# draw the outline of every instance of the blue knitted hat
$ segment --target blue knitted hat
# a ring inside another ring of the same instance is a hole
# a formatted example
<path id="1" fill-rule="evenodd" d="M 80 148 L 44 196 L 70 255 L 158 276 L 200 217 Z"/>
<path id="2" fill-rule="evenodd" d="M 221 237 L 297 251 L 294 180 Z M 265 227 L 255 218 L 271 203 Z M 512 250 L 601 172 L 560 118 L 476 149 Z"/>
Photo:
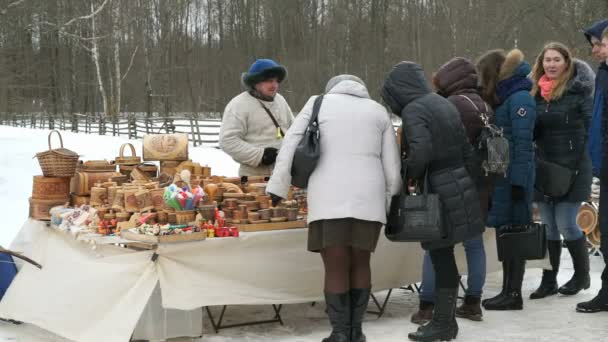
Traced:
<path id="1" fill-rule="evenodd" d="M 274 77 L 278 78 L 279 83 L 283 81 L 287 76 L 287 71 L 285 67 L 281 65 L 270 59 L 258 59 L 252 64 L 247 72 L 243 74 L 242 79 L 244 84 L 249 87 L 252 87 L 256 84 L 266 80 Z"/>

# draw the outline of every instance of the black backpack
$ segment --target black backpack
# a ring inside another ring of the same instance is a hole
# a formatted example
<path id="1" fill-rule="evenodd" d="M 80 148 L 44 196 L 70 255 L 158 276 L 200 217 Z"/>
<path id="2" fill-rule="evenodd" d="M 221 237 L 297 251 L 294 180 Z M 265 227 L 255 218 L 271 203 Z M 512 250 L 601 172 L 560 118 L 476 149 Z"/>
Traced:
<path id="1" fill-rule="evenodd" d="M 506 177 L 510 161 L 509 141 L 504 136 L 503 129 L 489 122 L 489 118 L 488 114 L 489 110 L 487 104 L 484 103 L 486 111 L 482 112 L 474 102 L 468 97 L 464 95 L 458 95 L 467 99 L 474 107 L 480 115 L 480 117 L 484 125 L 478 138 L 474 146 L 478 152 L 482 160 L 482 168 L 485 172 L 486 177 L 490 174 L 498 174 Z"/>

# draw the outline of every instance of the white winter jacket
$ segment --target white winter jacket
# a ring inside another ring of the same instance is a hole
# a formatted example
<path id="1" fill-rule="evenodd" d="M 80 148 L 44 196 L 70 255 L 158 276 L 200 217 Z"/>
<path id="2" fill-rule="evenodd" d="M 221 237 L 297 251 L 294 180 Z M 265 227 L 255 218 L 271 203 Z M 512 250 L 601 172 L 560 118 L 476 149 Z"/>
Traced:
<path id="1" fill-rule="evenodd" d="M 261 164 L 264 148 L 269 147 L 280 148 L 282 139 L 277 138 L 277 129 L 272 120 L 262 106 L 262 104 L 270 110 L 282 129 L 286 134 L 294 119 L 290 107 L 281 95 L 277 94 L 272 102 L 258 100 L 247 92 L 243 92 L 231 100 L 226 107 L 223 116 L 219 140 L 219 147 L 241 165 L 239 171 L 239 176 L 267 176 L 271 174 L 273 165 L 267 166 Z"/>
<path id="2" fill-rule="evenodd" d="M 327 219 L 350 218 L 386 223 L 386 218 L 390 197 L 398 193 L 401 185 L 399 153 L 394 130 L 390 117 L 385 108 L 370 98 L 365 86 L 355 81 L 346 80 L 335 85 L 324 98 L 318 116 L 320 135 L 320 159 L 316 168 L 309 179 L 308 194 L 308 222 Z M 276 163 L 274 171 L 267 186 L 267 192 L 286 198 L 291 181 L 291 168 L 294 152 L 303 135 L 311 117 L 313 105 L 316 96 L 312 96 L 298 115 L 283 141 Z"/>

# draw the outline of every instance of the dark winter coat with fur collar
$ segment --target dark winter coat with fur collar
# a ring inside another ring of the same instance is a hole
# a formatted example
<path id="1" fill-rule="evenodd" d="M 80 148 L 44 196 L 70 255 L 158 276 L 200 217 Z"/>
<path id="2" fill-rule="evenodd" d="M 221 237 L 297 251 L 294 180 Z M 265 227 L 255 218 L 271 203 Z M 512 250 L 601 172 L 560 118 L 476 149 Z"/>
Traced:
<path id="1" fill-rule="evenodd" d="M 593 95 L 595 76 L 591 68 L 583 61 L 575 60 L 575 73 L 568 83 L 565 93 L 558 99 L 547 102 L 539 93 L 535 97 L 537 105 L 537 117 L 535 129 L 535 137 L 538 155 L 547 160 L 579 172 L 568 194 L 559 200 L 571 202 L 579 202 L 588 200 L 590 193 L 590 186 L 592 179 L 592 168 L 589 153 L 586 147 L 590 122 L 593 108 Z M 543 196 L 538 193 L 536 200 L 542 200 Z"/>

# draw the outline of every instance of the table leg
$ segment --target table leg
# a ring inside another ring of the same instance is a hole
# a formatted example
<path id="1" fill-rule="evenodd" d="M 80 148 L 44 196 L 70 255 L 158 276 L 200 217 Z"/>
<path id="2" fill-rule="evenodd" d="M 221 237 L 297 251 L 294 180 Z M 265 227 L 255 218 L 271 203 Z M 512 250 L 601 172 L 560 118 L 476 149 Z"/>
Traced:
<path id="1" fill-rule="evenodd" d="M 381 317 L 382 317 L 384 313 L 389 300 L 392 293 L 393 289 L 390 289 L 387 294 L 382 304 L 380 304 L 373 292 L 370 296 L 374 303 L 378 309 L 378 311 L 367 311 L 367 313 L 377 315 L 379 319 Z"/>
<path id="2" fill-rule="evenodd" d="M 277 305 L 273 304 L 272 306 L 275 314 L 273 319 L 266 320 L 252 321 L 240 323 L 226 325 L 222 324 L 224 316 L 228 306 L 224 305 L 220 314 L 220 317 L 216 323 L 215 318 L 209 307 L 204 307 L 210 320 L 215 333 L 219 333 L 219 330 L 238 327 L 249 326 L 254 325 L 274 323 L 278 323 L 284 325 L 282 318 L 280 313 L 282 309 L 282 305 Z"/>

